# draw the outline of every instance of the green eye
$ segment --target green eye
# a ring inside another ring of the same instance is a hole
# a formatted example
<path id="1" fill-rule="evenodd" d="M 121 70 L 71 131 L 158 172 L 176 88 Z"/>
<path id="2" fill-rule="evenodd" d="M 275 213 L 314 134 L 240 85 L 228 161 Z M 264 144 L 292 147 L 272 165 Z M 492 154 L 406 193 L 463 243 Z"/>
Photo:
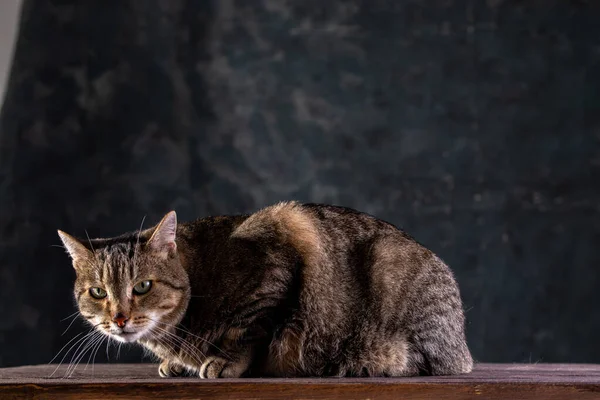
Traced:
<path id="1" fill-rule="evenodd" d="M 152 281 L 148 280 L 146 280 L 138 283 L 134 286 L 133 290 L 134 294 L 136 294 L 140 295 L 148 293 L 152 286 Z"/>
<path id="2" fill-rule="evenodd" d="M 93 287 L 89 289 L 89 292 L 92 297 L 96 299 L 102 299 L 106 297 L 107 296 L 107 292 L 103 289 L 98 287 Z"/>

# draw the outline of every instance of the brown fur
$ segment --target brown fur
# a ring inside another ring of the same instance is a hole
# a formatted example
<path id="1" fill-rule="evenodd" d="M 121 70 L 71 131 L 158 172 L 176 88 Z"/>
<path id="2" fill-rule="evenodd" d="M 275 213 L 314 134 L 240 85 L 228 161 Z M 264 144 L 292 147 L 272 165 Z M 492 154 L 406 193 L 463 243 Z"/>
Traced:
<path id="1" fill-rule="evenodd" d="M 187 371 L 203 377 L 276 376 L 404 376 L 422 374 L 452 374 L 470 372 L 472 360 L 465 341 L 463 312 L 458 288 L 448 267 L 437 257 L 400 230 L 385 222 L 350 209 L 331 206 L 285 202 L 261 210 L 249 216 L 211 217 L 177 225 L 175 214 L 171 212 L 154 228 L 109 239 L 95 239 L 87 243 L 58 232 L 71 256 L 78 275 L 75 292 L 82 315 L 106 334 L 120 336 L 111 317 L 120 312 L 129 315 L 133 338 L 164 360 L 158 371 L 163 376 L 177 375 Z M 132 294 L 132 287 L 141 280 L 153 280 L 152 290 L 144 295 Z M 89 287 L 104 287 L 109 295 L 101 300 L 91 298 Z"/>

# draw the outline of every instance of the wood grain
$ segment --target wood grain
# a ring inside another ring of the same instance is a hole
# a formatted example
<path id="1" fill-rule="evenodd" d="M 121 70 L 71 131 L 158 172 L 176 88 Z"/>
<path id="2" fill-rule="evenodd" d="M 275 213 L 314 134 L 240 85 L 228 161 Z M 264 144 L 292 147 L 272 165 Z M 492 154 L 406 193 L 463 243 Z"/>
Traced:
<path id="1" fill-rule="evenodd" d="M 168 398 L 191 399 L 229 399 L 234 398 L 257 399 L 462 399 L 475 398 L 490 399 L 600 399 L 600 365 L 562 364 L 478 364 L 473 374 L 445 377 L 322 379 L 249 379 L 203 380 L 192 378 L 176 378 L 162 379 L 158 377 L 155 364 L 104 364 L 79 368 L 70 378 L 64 378 L 66 367 L 62 367 L 50 378 L 56 366 L 50 365 L 21 367 L 0 369 L 0 399 L 7 399 L 126 399 Z"/>

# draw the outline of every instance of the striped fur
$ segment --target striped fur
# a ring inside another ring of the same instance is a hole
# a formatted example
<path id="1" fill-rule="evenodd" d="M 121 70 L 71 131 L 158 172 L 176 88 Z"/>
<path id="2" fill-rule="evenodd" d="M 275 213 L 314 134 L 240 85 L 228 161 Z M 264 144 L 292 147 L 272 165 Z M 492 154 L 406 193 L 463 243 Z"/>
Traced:
<path id="1" fill-rule="evenodd" d="M 114 326 L 111 317 L 119 312 L 127 313 L 138 332 L 134 338 L 163 359 L 159 371 L 163 377 L 189 372 L 204 377 L 277 376 L 408 376 L 422 374 L 457 374 L 471 371 L 473 362 L 465 341 L 463 311 L 458 287 L 449 268 L 438 257 L 391 224 L 351 209 L 322 205 L 285 202 L 261 210 L 251 215 L 211 217 L 177 225 L 175 214 L 170 212 L 156 227 L 110 239 L 95 239 L 87 243 L 60 232 L 61 237 L 72 258 L 78 275 L 75 292 L 81 312 L 108 335 Z M 142 296 L 132 295 L 132 287 L 143 278 L 155 282 L 151 292 Z M 90 297 L 88 290 L 92 285 L 102 285 L 108 292 L 107 298 L 100 300 Z M 156 237 L 162 238 L 158 246 Z"/>

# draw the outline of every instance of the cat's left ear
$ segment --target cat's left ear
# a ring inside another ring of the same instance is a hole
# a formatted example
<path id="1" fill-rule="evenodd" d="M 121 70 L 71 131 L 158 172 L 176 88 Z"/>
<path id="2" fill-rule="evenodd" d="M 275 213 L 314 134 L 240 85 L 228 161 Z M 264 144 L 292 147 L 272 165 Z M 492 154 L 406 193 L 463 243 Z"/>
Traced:
<path id="1" fill-rule="evenodd" d="M 171 211 L 165 215 L 155 229 L 148 243 L 151 248 L 158 251 L 173 251 L 177 249 L 176 241 L 177 219 L 175 211 Z"/>
<path id="2" fill-rule="evenodd" d="M 73 261 L 74 265 L 79 262 L 83 262 L 92 258 L 93 256 L 92 252 L 84 245 L 77 239 L 66 233 L 58 229 L 58 234 L 65 248 L 71 257 Z"/>

